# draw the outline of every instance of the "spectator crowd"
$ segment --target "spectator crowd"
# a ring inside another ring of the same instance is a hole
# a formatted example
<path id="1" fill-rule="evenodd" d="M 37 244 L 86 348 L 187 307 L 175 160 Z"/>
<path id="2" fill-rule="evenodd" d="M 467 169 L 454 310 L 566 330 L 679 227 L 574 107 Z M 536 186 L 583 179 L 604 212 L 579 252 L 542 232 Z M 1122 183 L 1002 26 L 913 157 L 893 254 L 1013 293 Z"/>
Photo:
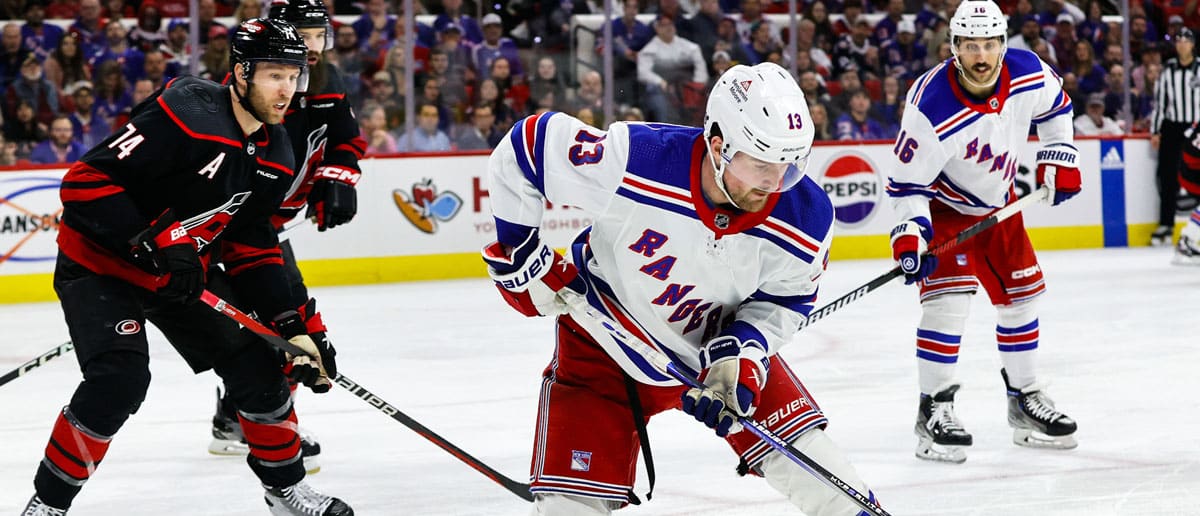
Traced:
<path id="1" fill-rule="evenodd" d="M 604 13 L 602 0 L 520 1 L 481 5 L 461 0 L 414 1 L 416 13 L 432 24 L 415 22 L 412 37 L 407 39 L 399 0 L 324 0 L 338 18 L 326 58 L 341 71 L 371 153 L 485 150 L 493 147 L 518 118 L 545 110 L 563 111 L 603 128 L 605 86 L 610 83 L 618 119 L 699 125 L 706 97 L 719 75 L 730 66 L 771 61 L 798 70 L 797 80 L 808 98 L 818 140 L 887 140 L 896 137 L 907 88 L 921 73 L 950 56 L 948 21 L 960 0 L 805 0 L 795 33 L 774 14 L 785 13 L 789 2 L 761 0 L 630 0 L 619 6 L 611 22 L 611 48 L 603 43 L 602 30 L 574 31 L 571 16 Z M 188 0 L 0 0 L 0 59 L 3 129 L 0 164 L 69 162 L 124 123 L 132 107 L 171 79 L 190 70 Z M 1132 70 L 1125 70 L 1120 24 L 1105 22 L 1102 16 L 1117 13 L 1113 0 L 1000 0 L 999 5 L 1009 17 L 1009 47 L 1033 50 L 1056 70 L 1074 101 L 1078 135 L 1147 132 L 1158 78 L 1164 62 L 1176 53 L 1172 39 L 1182 27 L 1200 28 L 1200 14 L 1195 1 L 1137 0 L 1130 3 L 1129 24 Z M 220 81 L 230 69 L 227 18 L 238 21 L 264 15 L 264 0 L 198 0 L 199 75 Z M 607 82 L 595 66 L 576 66 L 570 55 L 584 31 L 594 34 L 596 56 L 612 52 L 614 73 Z M 407 97 L 413 96 L 412 133 L 405 132 Z"/>

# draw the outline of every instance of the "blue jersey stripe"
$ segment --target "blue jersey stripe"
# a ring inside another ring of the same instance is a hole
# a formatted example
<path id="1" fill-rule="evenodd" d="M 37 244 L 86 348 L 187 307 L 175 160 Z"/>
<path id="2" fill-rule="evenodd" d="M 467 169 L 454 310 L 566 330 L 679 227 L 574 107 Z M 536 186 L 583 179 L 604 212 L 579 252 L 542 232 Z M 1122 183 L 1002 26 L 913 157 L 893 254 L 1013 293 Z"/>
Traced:
<path id="1" fill-rule="evenodd" d="M 512 131 L 510 131 L 510 143 L 513 148 L 517 163 L 526 179 L 532 184 L 544 195 L 544 185 L 540 177 L 535 174 L 532 165 L 527 158 L 524 137 L 524 128 L 529 119 L 523 119 L 515 125 Z"/>
<path id="2" fill-rule="evenodd" d="M 627 187 L 623 186 L 617 189 L 617 194 L 639 203 L 651 206 L 678 214 L 693 219 L 698 219 L 695 210 L 683 207 L 676 204 L 660 200 L 638 193 Z"/>
<path id="3" fill-rule="evenodd" d="M 771 295 L 759 290 L 750 296 L 750 299 L 769 302 L 783 307 L 803 315 L 807 317 L 813 308 L 813 304 L 817 297 L 816 293 L 808 295 L 780 296 Z"/>
<path id="4" fill-rule="evenodd" d="M 744 234 L 755 236 L 770 241 L 785 251 L 807 263 L 812 263 L 815 257 L 806 251 L 775 235 L 765 231 L 758 226 L 745 230 Z"/>
<path id="5" fill-rule="evenodd" d="M 546 130 L 549 120 L 557 113 L 553 112 L 548 112 L 539 117 L 536 125 L 534 145 L 535 152 L 534 157 L 534 169 L 536 174 L 539 178 L 544 178 L 545 170 L 544 165 Z M 538 185 L 538 190 L 544 193 L 543 179 L 542 182 L 534 183 Z"/>
<path id="6" fill-rule="evenodd" d="M 984 115 L 981 113 L 976 113 L 951 129 L 938 135 L 939 141 L 943 141 L 963 129 L 980 119 Z"/>

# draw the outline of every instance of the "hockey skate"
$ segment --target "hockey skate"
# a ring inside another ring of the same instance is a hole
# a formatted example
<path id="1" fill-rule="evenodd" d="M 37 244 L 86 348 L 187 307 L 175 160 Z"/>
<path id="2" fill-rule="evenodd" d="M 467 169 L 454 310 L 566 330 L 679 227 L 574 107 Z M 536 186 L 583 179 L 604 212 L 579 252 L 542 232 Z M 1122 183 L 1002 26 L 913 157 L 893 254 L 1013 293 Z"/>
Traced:
<path id="1" fill-rule="evenodd" d="M 220 388 L 217 388 L 217 408 L 212 420 L 212 439 L 208 448 L 209 453 L 216 455 L 229 456 L 245 456 L 250 452 L 245 440 L 235 410 L 228 404 L 224 402 Z M 320 470 L 320 459 L 321 447 L 315 436 L 302 427 L 298 431 L 301 443 L 301 448 L 305 469 L 308 474 L 317 474 Z"/>
<path id="2" fill-rule="evenodd" d="M 1185 235 L 1183 235 L 1176 246 L 1174 255 L 1172 259 L 1172 264 L 1179 265 L 1185 265 L 1200 266 L 1200 243 Z"/>
<path id="3" fill-rule="evenodd" d="M 322 494 L 302 480 L 296 484 L 285 488 L 265 487 L 266 491 L 264 497 L 272 515 L 279 516 L 353 516 L 354 510 L 340 499 Z"/>
<path id="4" fill-rule="evenodd" d="M 1150 247 L 1162 247 L 1171 245 L 1173 234 L 1173 228 L 1170 226 L 1162 225 L 1157 227 L 1151 236 L 1150 243 Z"/>
<path id="5" fill-rule="evenodd" d="M 918 417 L 913 430 L 919 441 L 914 455 L 920 459 L 943 462 L 962 463 L 966 460 L 965 448 L 972 445 L 973 441 L 972 435 L 965 431 L 954 412 L 954 395 L 961 385 L 951 384 L 931 396 L 922 395 L 919 406 Z"/>
<path id="6" fill-rule="evenodd" d="M 1008 396 L 1008 421 L 1010 426 L 1014 428 L 1013 441 L 1017 445 L 1036 448 L 1071 449 L 1076 447 L 1077 443 L 1073 435 L 1077 428 L 1076 422 L 1055 408 L 1054 403 L 1041 389 L 1039 385 L 1035 384 L 1020 390 L 1013 388 L 1009 383 L 1006 371 L 1002 368 L 1001 373 L 1005 383 Z"/>
<path id="7" fill-rule="evenodd" d="M 66 510 L 56 508 L 46 504 L 36 495 L 33 495 L 21 515 L 22 516 L 62 516 L 66 514 Z"/>

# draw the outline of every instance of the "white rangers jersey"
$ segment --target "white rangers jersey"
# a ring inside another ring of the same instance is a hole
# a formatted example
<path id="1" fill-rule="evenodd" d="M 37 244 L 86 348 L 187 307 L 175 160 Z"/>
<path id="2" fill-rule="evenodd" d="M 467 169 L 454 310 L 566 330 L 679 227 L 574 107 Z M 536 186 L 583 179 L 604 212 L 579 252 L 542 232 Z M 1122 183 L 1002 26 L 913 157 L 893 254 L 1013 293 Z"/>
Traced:
<path id="1" fill-rule="evenodd" d="M 910 90 L 899 133 L 893 150 L 895 158 L 887 189 L 902 221 L 919 216 L 929 217 L 928 200 L 937 199 L 966 215 L 982 215 L 1007 204 L 1019 163 L 1019 152 L 1028 135 L 1031 123 L 1037 125 L 1038 136 L 1044 147 L 1057 146 L 1074 153 L 1071 98 L 1062 90 L 1060 77 L 1033 53 L 1026 50 L 1009 48 L 1004 57 L 1001 73 L 995 93 L 983 101 L 969 98 L 958 83 L 953 58 L 942 62 L 917 79 Z"/>
<path id="2" fill-rule="evenodd" d="M 568 254 L 588 283 L 588 303 L 670 356 L 675 363 L 695 374 L 699 367 L 698 349 L 712 337 L 725 334 L 759 342 L 772 355 L 792 339 L 802 318 L 812 310 L 831 239 L 833 208 L 822 187 L 806 177 L 794 189 L 772 196 L 766 208 L 757 213 L 734 212 L 710 205 L 700 191 L 701 161 L 707 159 L 702 129 L 660 124 L 614 123 L 607 133 L 562 113 L 545 113 L 520 120 L 493 153 L 489 163 L 490 195 L 500 243 L 516 247 L 539 227 L 547 201 L 584 210 L 595 221 L 578 236 Z M 646 359 L 618 342 L 593 321 L 576 319 L 623 369 L 640 382 L 659 385 L 677 384 L 671 377 L 654 369 Z"/>

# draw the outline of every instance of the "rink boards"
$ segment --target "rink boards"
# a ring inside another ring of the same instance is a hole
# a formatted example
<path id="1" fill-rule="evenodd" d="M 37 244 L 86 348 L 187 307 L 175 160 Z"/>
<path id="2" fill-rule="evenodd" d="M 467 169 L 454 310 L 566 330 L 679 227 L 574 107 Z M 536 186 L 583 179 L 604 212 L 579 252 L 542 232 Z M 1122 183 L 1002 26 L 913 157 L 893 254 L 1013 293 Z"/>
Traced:
<path id="1" fill-rule="evenodd" d="M 316 286 L 457 278 L 486 275 L 477 251 L 495 236 L 487 189 L 487 154 L 375 158 L 362 161 L 358 215 L 351 224 L 321 234 L 309 223 L 288 231 L 308 284 Z M 1154 179 L 1154 156 L 1145 138 L 1079 140 L 1084 192 L 1063 206 L 1037 205 L 1025 211 L 1025 219 L 1038 249 L 1113 247 L 1145 244 L 1156 222 L 1158 204 Z M 58 217 L 62 210 L 57 191 L 65 170 L 57 167 L 0 171 L 0 302 L 50 301 L 54 296 L 50 283 L 56 249 Z M 808 174 L 822 183 L 837 209 L 832 259 L 877 258 L 888 255 L 887 234 L 896 221 L 885 193 L 887 168 L 892 161 L 892 144 L 817 145 L 809 162 Z M 543 221 L 543 238 L 562 248 L 591 221 L 587 214 L 576 209 L 551 205 Z M 1031 190 L 1034 180 L 1033 158 L 1038 143 L 1030 142 L 1024 151 L 1015 183 L 1020 194 Z"/>

